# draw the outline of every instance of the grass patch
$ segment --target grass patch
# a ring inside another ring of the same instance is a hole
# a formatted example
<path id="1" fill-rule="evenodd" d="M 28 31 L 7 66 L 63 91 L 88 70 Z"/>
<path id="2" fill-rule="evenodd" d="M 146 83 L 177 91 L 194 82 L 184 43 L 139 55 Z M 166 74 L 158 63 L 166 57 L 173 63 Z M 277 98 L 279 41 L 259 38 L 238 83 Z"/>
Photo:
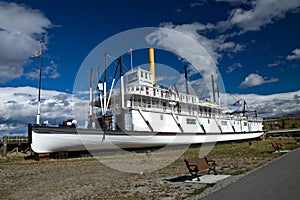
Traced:
<path id="1" fill-rule="evenodd" d="M 199 156 L 206 156 L 211 159 L 215 160 L 217 164 L 217 170 L 218 174 L 225 174 L 236 175 L 244 173 L 265 163 L 269 161 L 282 155 L 283 154 L 273 154 L 274 150 L 271 144 L 272 140 L 282 144 L 284 150 L 292 150 L 300 147 L 299 142 L 292 138 L 286 138 L 282 139 L 278 138 L 270 138 L 263 141 L 252 141 L 250 146 L 249 142 L 231 143 L 219 144 L 214 146 L 210 146 L 206 144 L 198 148 L 191 148 L 186 151 L 183 157 L 187 158 Z"/>

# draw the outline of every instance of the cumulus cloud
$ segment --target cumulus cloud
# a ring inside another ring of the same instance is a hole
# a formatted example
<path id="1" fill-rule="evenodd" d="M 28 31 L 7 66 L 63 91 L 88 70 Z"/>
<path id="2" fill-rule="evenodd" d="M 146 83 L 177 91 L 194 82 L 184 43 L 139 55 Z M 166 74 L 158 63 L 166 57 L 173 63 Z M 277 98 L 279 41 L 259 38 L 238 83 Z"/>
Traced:
<path id="1" fill-rule="evenodd" d="M 220 51 L 224 51 L 236 53 L 240 51 L 244 50 L 245 46 L 237 43 L 232 42 L 232 41 L 228 42 L 220 42 L 219 49 Z"/>
<path id="2" fill-rule="evenodd" d="M 196 23 L 188 24 L 177 25 L 170 23 L 165 23 L 161 24 L 162 28 L 150 34 L 146 37 L 146 41 L 150 44 L 155 44 L 159 46 L 162 46 L 184 59 L 195 67 L 199 67 L 197 70 L 203 75 L 209 75 L 214 74 L 216 77 L 217 75 L 215 68 L 218 61 L 222 56 L 221 52 L 235 53 L 243 50 L 246 46 L 230 41 L 226 41 L 226 37 L 221 36 L 213 38 L 209 38 L 204 34 L 208 31 L 214 29 L 214 26 L 210 24 L 203 24 L 194 22 Z"/>
<path id="3" fill-rule="evenodd" d="M 237 8 L 232 11 L 230 16 L 227 21 L 228 22 L 221 24 L 224 25 L 231 26 L 235 25 L 239 27 L 244 31 L 255 31 L 259 30 L 266 25 L 272 23 L 276 20 L 285 17 L 286 13 L 296 10 L 300 5 L 300 0 L 281 1 L 283 0 L 267 0 L 269 1 L 261 0 L 257 0 L 252 2 L 252 8 L 248 10 L 241 8 Z"/>
<path id="4" fill-rule="evenodd" d="M 296 49 L 292 51 L 291 55 L 289 55 L 285 58 L 288 60 L 295 60 L 300 59 L 300 49 Z"/>
<path id="5" fill-rule="evenodd" d="M 248 75 L 245 79 L 240 85 L 240 88 L 245 88 L 252 87 L 264 84 L 266 83 L 277 82 L 278 80 L 277 78 L 273 78 L 269 79 L 266 77 L 262 77 L 261 75 L 252 73 Z"/>
<path id="6" fill-rule="evenodd" d="M 27 62 L 29 57 L 39 50 L 40 46 L 40 40 L 47 38 L 47 29 L 51 28 L 53 25 L 50 20 L 45 17 L 39 10 L 34 10 L 23 5 L 19 5 L 15 3 L 0 2 L 0 69 L 0 82 L 4 83 L 8 81 L 19 77 L 23 75 L 23 65 Z"/>
<path id="7" fill-rule="evenodd" d="M 12 87 L 5 87 L 0 89 L 0 114 L 1 112 L 0 121 L 0 134 L 5 133 L 14 132 L 16 128 L 21 133 L 26 133 L 26 128 L 28 123 L 35 123 L 36 119 L 37 107 L 37 95 L 38 91 L 37 88 L 29 87 L 20 87 L 16 88 Z M 70 119 L 74 117 L 74 113 L 73 106 L 76 107 L 75 112 L 81 113 L 81 115 L 77 114 L 76 117 L 82 116 L 78 121 L 83 121 L 87 119 L 87 114 L 85 115 L 82 113 L 87 113 L 88 107 L 88 101 L 79 99 L 67 93 L 57 91 L 47 90 L 42 90 L 41 93 L 42 100 L 41 101 L 41 121 L 48 120 L 52 124 L 58 124 L 65 120 Z"/>
<path id="8" fill-rule="evenodd" d="M 36 98 L 38 89 L 30 87 L 19 87 L 17 88 L 9 87 L 0 88 L 0 97 L 2 101 L 0 103 L 0 110 L 1 114 L 0 119 L 0 134 L 15 133 L 27 133 L 27 123 L 35 123 L 35 119 L 37 110 L 37 103 Z M 56 125 L 67 119 L 75 117 L 80 123 L 82 126 L 88 118 L 87 112 L 89 107 L 89 101 L 84 98 L 78 98 L 78 94 L 74 96 L 70 94 L 58 91 L 42 90 L 41 119 L 42 121 L 47 120 L 52 124 Z M 247 106 L 250 110 L 257 110 L 261 117 L 272 117 L 281 116 L 289 114 L 300 114 L 300 91 L 268 95 L 248 94 L 239 94 L 225 95 L 238 97 L 243 100 L 246 100 Z M 204 93 L 203 89 L 205 86 L 204 82 L 194 81 L 190 81 L 190 92 L 199 94 Z M 184 91 L 184 84 L 178 86 L 180 90 Z M 225 99 L 224 94 L 220 94 L 223 101 Z M 235 100 L 228 99 L 227 101 L 233 103 Z M 84 96 L 88 96 L 87 92 L 83 92 Z"/>
<path id="9" fill-rule="evenodd" d="M 162 47 L 175 54 L 179 56 L 180 59 L 184 59 L 185 62 L 191 63 L 197 73 L 201 73 L 204 79 L 213 74 L 217 76 L 217 69 L 216 64 L 218 56 L 215 51 L 215 42 L 199 34 L 198 35 L 198 31 L 204 30 L 207 28 L 205 25 L 197 23 L 181 25 L 176 26 L 170 23 L 168 24 L 163 24 L 162 27 L 153 32 L 146 36 L 146 41 L 150 44 L 154 44 L 160 47 Z"/>
<path id="10" fill-rule="evenodd" d="M 214 61 L 217 65 L 219 60 L 226 52 L 231 58 L 232 54 L 245 50 L 246 46 L 245 44 L 241 44 L 229 39 L 233 39 L 237 36 L 248 31 L 257 31 L 268 24 L 273 23 L 277 20 L 285 17 L 286 13 L 299 11 L 300 0 L 294 0 L 286 2 L 279 0 L 273 0 L 267 1 L 259 0 L 253 1 L 219 0 L 215 0 L 218 2 L 227 2 L 234 6 L 227 19 L 227 20 L 218 22 L 215 24 L 203 24 L 195 22 L 190 24 L 175 25 L 171 23 L 165 23 L 161 24 L 161 27 L 178 31 L 186 35 L 196 41 L 204 47 L 208 54 Z M 166 39 L 168 38 L 172 38 L 161 33 L 159 37 L 157 33 L 155 38 L 156 42 L 174 49 L 180 48 L 182 44 L 180 40 L 173 39 Z M 193 7 L 203 5 L 207 1 L 195 1 L 190 5 Z M 298 59 L 298 53 L 297 48 L 293 54 L 288 56 L 287 59 Z M 245 4 L 248 6 L 240 7 L 236 7 L 241 4 Z M 211 37 L 205 36 L 212 32 L 217 33 L 209 36 Z M 223 31 L 229 31 L 225 34 L 219 34 Z M 237 27 L 239 28 L 240 32 L 235 32 Z M 271 66 L 278 65 L 278 63 L 268 65 Z M 169 41 L 169 45 L 165 43 Z M 152 33 L 152 40 L 154 37 Z M 276 79 L 272 79 L 273 82 Z"/>
<path id="11" fill-rule="evenodd" d="M 232 94 L 232 96 L 238 97 L 242 100 L 245 100 L 247 104 L 247 108 L 250 110 L 257 110 L 259 116 L 266 118 L 271 117 L 275 117 L 289 115 L 299 115 L 300 113 L 299 98 L 300 94 L 300 90 L 297 91 L 284 93 L 280 93 L 268 95 L 248 94 Z M 232 104 L 236 100 L 231 100 Z"/>

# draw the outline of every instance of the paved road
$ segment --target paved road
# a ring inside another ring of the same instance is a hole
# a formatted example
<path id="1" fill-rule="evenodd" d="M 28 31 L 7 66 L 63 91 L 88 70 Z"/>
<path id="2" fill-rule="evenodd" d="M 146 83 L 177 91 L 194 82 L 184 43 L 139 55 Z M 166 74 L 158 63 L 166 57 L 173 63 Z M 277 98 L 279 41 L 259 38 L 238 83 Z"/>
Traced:
<path id="1" fill-rule="evenodd" d="M 279 159 L 252 173 L 233 183 L 228 186 L 223 188 L 216 192 L 203 198 L 205 200 L 216 200 L 220 199 L 225 200 L 234 200 L 238 199 L 245 200 L 300 200 L 300 149 L 297 150 L 288 153 Z"/>

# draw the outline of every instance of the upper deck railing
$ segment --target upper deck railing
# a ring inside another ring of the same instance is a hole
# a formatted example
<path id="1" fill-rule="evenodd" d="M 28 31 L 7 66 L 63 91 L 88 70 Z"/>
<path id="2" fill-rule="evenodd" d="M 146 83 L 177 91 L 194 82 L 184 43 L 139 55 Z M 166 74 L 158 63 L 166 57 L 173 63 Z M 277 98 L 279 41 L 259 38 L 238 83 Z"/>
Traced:
<path id="1" fill-rule="evenodd" d="M 148 97 L 157 98 L 175 102 L 192 104 L 207 107 L 215 108 L 219 108 L 221 106 L 217 104 L 212 102 L 200 100 L 197 96 L 180 93 L 176 93 L 175 91 L 165 89 L 143 85 L 135 86 L 137 85 L 130 85 L 125 87 L 125 94 L 138 95 L 142 95 Z"/>

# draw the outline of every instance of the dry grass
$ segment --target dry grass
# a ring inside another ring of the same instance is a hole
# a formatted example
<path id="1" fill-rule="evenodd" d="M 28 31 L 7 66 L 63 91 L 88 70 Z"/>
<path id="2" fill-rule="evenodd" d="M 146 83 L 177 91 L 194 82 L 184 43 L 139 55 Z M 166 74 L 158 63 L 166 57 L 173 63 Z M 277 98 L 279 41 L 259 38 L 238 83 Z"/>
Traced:
<path id="1" fill-rule="evenodd" d="M 271 141 L 276 141 L 281 143 L 284 149 L 291 150 L 300 146 L 294 139 L 269 139 L 265 141 L 254 141 L 250 147 L 247 142 L 232 144 L 223 144 L 212 147 L 208 146 L 203 146 L 199 148 L 191 148 L 184 151 L 177 150 L 158 152 L 152 152 L 149 157 L 144 153 L 131 153 L 122 155 L 108 156 L 104 156 L 96 158 L 79 158 L 63 160 L 33 161 L 20 160 L 20 158 L 12 159 L 8 161 L 0 161 L 0 195 L 6 199 L 117 199 L 183 199 L 200 193 L 209 186 L 204 184 L 186 183 L 178 182 L 172 183 L 165 180 L 169 178 L 179 177 L 185 175 L 189 175 L 184 163 L 184 158 L 205 155 L 210 159 L 216 160 L 217 166 L 217 170 L 219 174 L 229 174 L 233 175 L 244 173 L 265 163 L 281 155 L 273 152 Z M 139 173 L 127 173 L 131 171 Z"/>

